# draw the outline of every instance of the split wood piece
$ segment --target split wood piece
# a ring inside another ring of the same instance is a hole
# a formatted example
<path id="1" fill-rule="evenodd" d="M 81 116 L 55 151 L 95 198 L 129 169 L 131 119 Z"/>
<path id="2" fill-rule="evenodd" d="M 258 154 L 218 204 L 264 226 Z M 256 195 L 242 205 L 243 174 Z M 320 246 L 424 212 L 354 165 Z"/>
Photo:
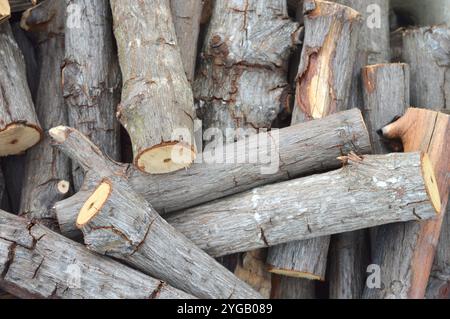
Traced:
<path id="1" fill-rule="evenodd" d="M 292 48 L 298 43 L 299 26 L 288 18 L 286 0 L 271 0 L 262 2 L 257 0 L 239 1 L 216 0 L 214 4 L 211 20 L 209 24 L 193 88 L 195 97 L 198 104 L 198 115 L 203 120 L 203 129 L 216 129 L 215 141 L 219 146 L 223 141 L 230 143 L 245 136 L 247 130 L 270 128 L 273 121 L 286 104 L 288 91 L 287 74 L 288 61 Z"/>
<path id="2" fill-rule="evenodd" d="M 112 32 L 112 21 L 110 5 L 108 0 L 93 1 L 89 0 L 73 0 L 67 8 L 65 31 L 65 59 L 62 71 L 65 104 L 67 108 L 69 125 L 79 130 L 90 138 L 108 156 L 114 160 L 120 160 L 120 128 L 115 116 L 115 111 L 120 99 L 120 70 L 114 46 L 114 40 Z M 73 163 L 72 168 L 72 175 L 75 191 L 81 187 L 84 177 L 81 168 Z"/>
<path id="3" fill-rule="evenodd" d="M 120 259 L 134 267 L 164 280 L 175 287 L 191 293 L 199 298 L 261 298 L 257 293 L 178 232 L 164 220 L 160 216 L 145 199 L 133 191 L 122 176 L 118 175 L 105 163 L 100 163 L 96 175 L 98 183 L 96 188 L 80 210 L 76 223 L 78 228 L 83 231 L 84 241 L 88 248 L 99 253 Z M 73 130 L 66 127 L 57 127 L 50 130 L 50 134 L 56 143 L 64 143 L 71 138 Z M 79 162 L 86 169 L 85 162 Z"/>
<path id="4" fill-rule="evenodd" d="M 181 291 L 171 287 L 159 280 L 150 277 L 112 260 L 97 255 L 91 252 L 82 245 L 74 242 L 42 226 L 0 210 L 0 288 L 18 297 L 26 298 L 103 299 L 122 299 L 126 298 L 139 299 L 143 298 L 150 299 L 181 299 L 193 297 Z"/>
<path id="5" fill-rule="evenodd" d="M 8 0 L 0 0 L 0 24 L 7 20 L 10 17 L 11 13 L 11 9 Z"/>
<path id="6" fill-rule="evenodd" d="M 37 0 L 9 0 L 9 3 L 11 7 L 11 12 L 19 12 L 24 11 L 36 5 L 39 1 Z"/>
<path id="7" fill-rule="evenodd" d="M 194 164 L 190 169 L 166 175 L 150 175 L 144 174 L 130 166 L 117 164 L 106 158 L 97 147 L 79 132 L 74 131 L 66 142 L 57 146 L 78 161 L 83 161 L 88 168 L 88 173 L 98 171 L 100 166 L 107 165 L 125 177 L 136 192 L 144 196 L 160 214 L 176 211 L 204 203 L 215 199 L 251 189 L 255 187 L 325 170 L 338 168 L 341 164 L 337 157 L 353 151 L 362 154 L 370 152 L 370 140 L 361 113 L 357 108 L 324 118 L 275 131 L 270 134 L 262 133 L 226 146 L 222 149 L 217 149 L 218 154 L 226 154 L 214 163 L 214 153 L 207 151 L 202 154 L 203 163 Z M 81 191 L 74 196 L 56 204 L 55 208 L 62 234 L 72 237 L 77 234 L 75 222 L 82 203 L 87 199 L 94 186 L 86 179 Z M 258 161 L 236 161 L 235 154 L 241 154 L 246 157 L 258 158 Z M 83 159 L 77 159 L 80 155 Z"/>
<path id="8" fill-rule="evenodd" d="M 411 103 L 415 106 L 430 108 L 437 110 L 450 108 L 450 26 L 441 25 L 439 26 L 407 29 L 402 32 L 402 61 L 408 63 L 411 69 Z"/>
<path id="9" fill-rule="evenodd" d="M 38 62 L 41 68 L 36 103 L 36 111 L 42 127 L 45 131 L 53 127 L 67 122 L 67 112 L 64 106 L 61 71 L 64 59 L 64 19 L 66 12 L 66 1 L 45 1 L 24 12 L 21 22 L 22 28 L 31 32 L 38 42 L 37 53 L 39 58 Z M 69 192 L 68 182 L 70 178 L 70 167 L 69 160 L 56 149 L 52 149 L 47 133 L 43 141 L 28 151 L 26 159 L 23 188 L 21 196 L 20 213 L 29 218 L 41 221 L 51 228 L 57 228 L 55 217 L 49 209 L 58 201 L 66 197 Z"/>
<path id="10" fill-rule="evenodd" d="M 285 276 L 272 274 L 272 288 L 271 299 L 313 299 L 316 297 L 315 290 L 315 282 L 313 281 L 300 278 L 296 278 Z"/>
<path id="11" fill-rule="evenodd" d="M 171 0 L 171 10 L 176 33 L 185 71 L 188 81 L 192 83 L 194 76 L 197 57 L 198 39 L 199 38 L 200 26 L 204 0 L 193 0 L 189 1 L 183 0 Z"/>
<path id="12" fill-rule="evenodd" d="M 361 28 L 357 45 L 357 52 L 355 61 L 353 61 L 353 76 L 351 88 L 351 93 L 348 106 L 362 108 L 364 104 L 363 97 L 362 80 L 362 68 L 370 64 L 386 63 L 390 61 L 390 43 L 389 20 L 389 0 L 334 0 L 332 1 L 350 7 L 359 12 L 362 16 L 363 23 Z"/>
<path id="13" fill-rule="evenodd" d="M 119 0 L 111 0 L 111 4 L 114 23 L 114 32 L 118 47 L 119 59 L 123 80 L 122 99 L 118 109 L 117 116 L 129 135 L 132 142 L 135 166 L 142 171 L 155 174 L 172 172 L 190 166 L 195 157 L 195 145 L 193 141 L 193 120 L 195 112 L 192 91 L 185 74 L 173 24 L 169 0 L 149 0 L 126 2 Z"/>
<path id="14" fill-rule="evenodd" d="M 347 164 L 339 170 L 258 188 L 196 207 L 168 216 L 167 221 L 179 231 L 212 256 L 217 256 L 280 244 L 295 240 L 300 240 L 362 229 L 390 223 L 412 220 L 421 220 L 435 217 L 440 210 L 440 199 L 432 167 L 428 155 L 417 153 L 395 153 L 388 155 L 367 155 L 362 158 L 353 154 L 341 158 Z"/>
<path id="15" fill-rule="evenodd" d="M 448 198 L 448 173 L 450 169 L 450 146 L 448 140 L 450 132 L 450 116 L 445 114 L 423 109 L 410 108 L 402 118 L 382 129 L 382 133 L 385 138 L 401 139 L 406 152 L 421 150 L 429 153 L 431 163 L 435 168 L 436 178 L 433 183 L 439 190 L 442 201 L 441 208 L 441 214 L 431 221 L 419 223 L 409 223 L 385 226 L 380 228 L 377 233 L 376 249 L 372 257 L 372 263 L 379 265 L 383 273 L 381 278 L 382 284 L 380 289 L 370 289 L 366 287 L 363 298 L 424 298 L 439 236 L 443 217 Z"/>
<path id="16" fill-rule="evenodd" d="M 7 156 L 21 153 L 38 143 L 43 136 L 42 130 L 35 112 L 30 90 L 27 84 L 25 62 L 22 54 L 15 40 L 9 23 L 4 23 L 0 25 L 0 131 L 0 156 Z"/>
<path id="17" fill-rule="evenodd" d="M 330 2 L 306 0 L 304 4 L 305 37 L 297 77 L 295 102 L 292 120 L 292 124 L 325 117 L 336 112 L 347 109 L 351 86 L 353 65 L 356 56 L 359 31 L 361 27 L 361 15 L 356 11 L 346 6 Z M 279 247 L 275 247 L 270 250 L 285 250 L 280 252 L 269 251 L 270 265 L 271 272 L 289 276 L 320 280 L 325 280 L 326 263 L 330 238 L 316 238 L 301 242 L 291 242 Z M 299 256 L 303 256 L 298 260 L 293 261 L 292 256 Z"/>

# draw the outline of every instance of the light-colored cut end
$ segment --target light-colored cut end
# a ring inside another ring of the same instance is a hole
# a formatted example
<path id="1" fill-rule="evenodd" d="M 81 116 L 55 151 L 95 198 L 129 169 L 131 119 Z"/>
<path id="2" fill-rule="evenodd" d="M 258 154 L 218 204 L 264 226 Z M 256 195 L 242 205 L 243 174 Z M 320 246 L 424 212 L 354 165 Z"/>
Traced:
<path id="1" fill-rule="evenodd" d="M 3 21 L 10 17 L 11 13 L 10 5 L 9 4 L 8 0 L 0 0 L 0 23 L 5 22 Z"/>
<path id="2" fill-rule="evenodd" d="M 442 209 L 441 204 L 441 200 L 440 196 L 436 176 L 435 178 L 434 168 L 428 155 L 425 152 L 422 156 L 422 173 L 424 180 L 427 192 L 433 207 L 438 215 L 440 214 Z"/>
<path id="3" fill-rule="evenodd" d="M 20 154 L 36 144 L 41 140 L 42 136 L 42 131 L 37 127 L 31 125 L 21 124 L 14 124 L 7 126 L 4 130 L 0 131 L 0 156 L 4 156 Z"/>
<path id="4" fill-rule="evenodd" d="M 64 195 L 68 193 L 70 188 L 70 184 L 69 182 L 65 180 L 61 180 L 57 185 L 57 190 L 58 188 L 59 193 Z"/>
<path id="5" fill-rule="evenodd" d="M 139 153 L 135 159 L 135 164 L 141 171 L 152 174 L 163 174 L 172 172 L 189 167 L 195 159 L 196 155 L 192 147 L 184 145 L 180 143 L 175 142 L 173 143 L 166 143 L 155 146 Z"/>
<path id="6" fill-rule="evenodd" d="M 68 127 L 64 126 L 57 126 L 59 127 L 55 127 L 49 130 L 49 134 L 55 141 L 59 143 L 63 143 L 67 138 Z"/>
<path id="7" fill-rule="evenodd" d="M 311 273 L 303 272 L 292 270 L 282 269 L 269 266 L 268 272 L 279 275 L 297 278 L 301 278 L 311 280 L 324 281 L 325 279 L 317 275 Z"/>
<path id="8" fill-rule="evenodd" d="M 76 224 L 78 228 L 82 228 L 86 224 L 99 212 L 109 197 L 111 193 L 112 187 L 110 183 L 104 181 L 98 186 L 94 192 L 85 203 L 79 213 L 77 219 Z"/>

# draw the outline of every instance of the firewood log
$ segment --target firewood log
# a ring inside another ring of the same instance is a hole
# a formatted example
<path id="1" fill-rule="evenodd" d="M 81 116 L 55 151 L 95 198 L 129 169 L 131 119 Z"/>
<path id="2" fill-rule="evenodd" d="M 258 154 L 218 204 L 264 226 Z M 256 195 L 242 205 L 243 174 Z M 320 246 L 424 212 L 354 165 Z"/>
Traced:
<path id="1" fill-rule="evenodd" d="M 127 2 L 120 0 L 111 0 L 111 4 L 114 23 L 114 32 L 118 47 L 120 66 L 123 80 L 122 99 L 117 112 L 118 118 L 130 136 L 133 148 L 134 163 L 140 170 L 150 173 L 167 173 L 188 167 L 195 158 L 195 146 L 193 142 L 193 129 L 194 107 L 192 91 L 186 77 L 172 19 L 169 0 L 148 0 Z"/>
<path id="2" fill-rule="evenodd" d="M 379 265 L 382 271 L 380 288 L 370 288 L 366 287 L 363 296 L 365 298 L 423 298 L 425 293 L 441 228 L 444 213 L 448 198 L 448 173 L 450 169 L 450 150 L 448 139 L 450 132 L 450 116 L 445 114 L 423 109 L 410 108 L 402 118 L 382 129 L 382 133 L 385 138 L 392 138 L 401 139 L 406 152 L 421 150 L 429 153 L 432 164 L 435 168 L 436 177 L 433 182 L 438 188 L 442 202 L 440 210 L 441 214 L 429 222 L 397 224 L 381 227 L 377 232 L 376 249 L 372 257 L 372 263 Z"/>
<path id="3" fill-rule="evenodd" d="M 113 42 L 111 9 L 108 0 L 76 0 L 70 2 L 67 11 L 65 30 L 65 55 L 64 66 L 62 70 L 65 105 L 68 111 L 68 119 L 69 125 L 81 131 L 100 147 L 105 154 L 115 160 L 120 160 L 120 146 L 119 142 L 120 132 L 119 122 L 115 119 L 115 111 L 120 99 L 120 70 Z M 83 175 L 81 169 L 72 162 L 72 175 L 75 191 L 79 189 L 83 181 Z"/>
<path id="4" fill-rule="evenodd" d="M 272 288 L 271 299 L 314 299 L 316 295 L 315 294 L 315 281 L 308 280 L 301 278 L 296 278 L 285 276 L 272 274 Z"/>
<path id="5" fill-rule="evenodd" d="M 90 171 L 96 172 L 98 163 L 107 162 L 111 169 L 122 172 L 134 190 L 146 198 L 161 215 L 204 203 L 222 197 L 251 189 L 255 187 L 304 175 L 340 167 L 341 163 L 337 157 L 354 151 L 363 154 L 370 152 L 371 148 L 368 133 L 359 110 L 354 109 L 329 116 L 326 118 L 296 125 L 273 132 L 269 136 L 266 132 L 226 146 L 218 152 L 225 155 L 215 162 L 212 153 L 207 151 L 202 154 L 203 162 L 193 165 L 189 170 L 176 172 L 166 175 L 147 175 L 130 166 L 114 163 L 105 158 L 97 147 L 79 133 L 72 133 L 78 141 L 76 152 L 87 155 L 84 160 Z M 55 209 L 61 231 L 66 236 L 76 236 L 75 220 L 81 207 L 75 207 L 88 198 L 96 185 L 87 177 L 81 191 L 74 196 L 56 204 Z M 256 161 L 236 161 L 235 154 L 244 154 L 241 156 L 263 159 Z M 272 137 L 277 140 L 269 147 L 260 147 L 262 141 L 272 142 Z M 268 157 L 267 148 L 271 153 L 269 161 L 263 160 Z"/>
<path id="6" fill-rule="evenodd" d="M 10 16 L 11 12 L 11 9 L 8 0 L 0 0 L 0 24 L 7 20 Z"/>
<path id="7" fill-rule="evenodd" d="M 7 156 L 21 153 L 39 142 L 43 135 L 34 107 L 31 95 L 30 90 L 27 84 L 25 62 L 22 54 L 15 40 L 9 23 L 4 23 L 0 25 L 0 131 L 0 156 Z"/>
<path id="8" fill-rule="evenodd" d="M 88 248 L 98 253 L 119 259 L 146 273 L 153 275 L 166 281 L 173 286 L 201 298 L 260 298 L 260 295 L 236 277 L 225 268 L 204 252 L 166 222 L 160 216 L 146 200 L 132 190 L 123 176 L 117 175 L 105 161 L 99 163 L 95 173 L 98 183 L 88 200 L 84 202 L 77 218 L 76 225 L 83 232 L 84 241 Z M 73 129 L 65 127 L 59 127 L 49 130 L 56 144 L 69 144 L 78 140 L 71 141 Z M 79 164 L 86 169 L 87 165 L 80 156 Z M 71 154 L 72 159 L 76 159 L 75 154 Z"/>
<path id="9" fill-rule="evenodd" d="M 357 50 L 356 46 L 361 25 L 359 13 L 351 8 L 338 4 L 324 1 L 304 0 L 305 35 L 300 64 L 297 76 L 295 103 L 292 120 L 293 124 L 327 116 L 333 113 L 347 109 L 350 94 L 353 66 Z M 324 280 L 330 237 L 313 239 L 303 242 L 292 242 L 269 250 L 269 261 L 271 272 L 279 274 L 310 279 Z M 291 256 L 299 256 L 301 253 L 302 259 L 293 261 Z M 284 252 L 275 252 L 280 248 Z"/>
<path id="10" fill-rule="evenodd" d="M 122 299 L 126 298 L 141 299 L 193 298 L 189 295 L 172 287 L 159 280 L 150 277 L 119 263 L 92 253 L 82 245 L 71 241 L 41 225 L 10 214 L 0 210 L 0 287 L 10 293 L 22 298 L 109 299 Z"/>
<path id="11" fill-rule="evenodd" d="M 192 83 L 194 76 L 197 57 L 197 51 L 200 28 L 200 23 L 203 7 L 204 0 L 193 0 L 189 1 L 183 0 L 170 0 L 172 15 L 178 42 L 181 51 L 181 55 L 186 75 L 189 82 Z"/>
<path id="12" fill-rule="evenodd" d="M 40 68 L 39 85 L 36 100 L 36 111 L 42 128 L 46 131 L 55 126 L 67 123 L 67 114 L 64 104 L 61 71 L 64 59 L 64 19 L 66 12 L 66 1 L 51 1 L 47 0 L 24 12 L 21 22 L 22 28 L 33 33 L 38 44 L 37 50 Z M 70 167 L 69 160 L 62 154 L 50 146 L 50 140 L 47 133 L 42 142 L 28 151 L 26 159 L 23 188 L 21 196 L 20 213 L 28 218 L 40 220 L 51 228 L 57 228 L 55 217 L 49 209 L 59 200 L 63 199 L 69 193 Z"/>

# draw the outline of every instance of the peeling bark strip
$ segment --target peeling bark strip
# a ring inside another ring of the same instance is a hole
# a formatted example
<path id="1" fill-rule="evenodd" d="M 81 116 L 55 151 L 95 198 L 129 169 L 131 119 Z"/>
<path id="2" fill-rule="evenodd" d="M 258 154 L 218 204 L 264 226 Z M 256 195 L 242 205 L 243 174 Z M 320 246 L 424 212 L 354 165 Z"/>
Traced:
<path id="1" fill-rule="evenodd" d="M 88 199 L 84 202 L 77 218 L 77 226 L 84 233 L 84 241 L 88 248 L 99 253 L 120 259 L 140 270 L 164 280 L 175 287 L 191 293 L 199 298 L 260 298 L 257 293 L 178 232 L 164 220 L 160 216 L 145 199 L 131 190 L 125 179 L 110 168 L 106 162 L 99 163 L 96 172 L 97 186 Z M 66 127 L 58 127 L 50 130 L 50 134 L 57 143 L 62 143 L 71 138 L 73 130 Z M 88 169 L 85 162 L 80 162 L 84 169 Z"/>
<path id="2" fill-rule="evenodd" d="M 7 20 L 10 16 L 11 12 L 11 9 L 8 0 L 0 0 L 0 24 Z"/>
<path id="3" fill-rule="evenodd" d="M 325 119 L 308 122 L 279 130 L 279 141 L 274 141 L 276 149 L 271 155 L 271 164 L 265 161 L 236 163 L 235 154 L 258 154 L 259 159 L 267 158 L 267 149 L 257 143 L 271 137 L 264 133 L 253 136 L 248 140 L 242 140 L 230 145 L 225 146 L 223 163 L 211 164 L 207 161 L 193 165 L 190 169 L 164 175 L 152 175 L 144 174 L 130 166 L 114 164 L 103 156 L 96 146 L 83 136 L 75 131 L 71 133 L 70 138 L 57 147 L 79 162 L 83 161 L 88 168 L 88 172 L 96 172 L 104 163 L 126 178 L 134 190 L 145 197 L 160 214 L 179 210 L 207 202 L 222 197 L 248 190 L 255 187 L 316 172 L 340 167 L 341 163 L 337 157 L 354 151 L 362 155 L 371 151 L 368 133 L 359 110 L 355 109 L 329 116 Z M 76 231 L 75 222 L 77 214 L 81 208 L 80 203 L 86 200 L 94 186 L 86 179 L 81 191 L 74 196 L 56 204 L 55 208 L 62 234 L 73 236 Z M 272 174 L 263 174 L 270 165 L 280 168 Z M 203 159 L 214 158 L 210 152 L 202 153 Z"/>
<path id="4" fill-rule="evenodd" d="M 290 52 L 297 41 L 298 24 L 290 21 L 287 15 L 287 5 L 285 0 L 272 0 L 262 1 L 254 0 L 240 1 L 216 0 L 214 6 L 211 21 L 209 25 L 199 67 L 194 85 L 194 91 L 195 97 L 199 104 L 199 116 L 203 121 L 204 129 L 217 128 L 226 136 L 226 141 L 231 142 L 242 137 L 238 129 L 253 129 L 270 128 L 271 124 L 281 110 L 285 102 L 283 97 L 288 89 L 287 78 L 287 65 Z"/>
<path id="5" fill-rule="evenodd" d="M 68 113 L 69 125 L 79 130 L 97 144 L 105 154 L 115 160 L 120 160 L 119 138 L 120 132 L 119 124 L 115 116 L 115 111 L 120 99 L 120 71 L 113 41 L 111 12 L 108 0 L 71 0 L 67 9 L 65 40 L 65 62 L 62 71 L 65 103 Z M 75 190 L 79 189 L 83 181 L 83 174 L 80 167 L 72 163 L 72 174 Z"/>
<path id="6" fill-rule="evenodd" d="M 91 252 L 82 245 L 71 241 L 43 226 L 28 221 L 0 210 L 0 287 L 6 291 L 21 298 L 108 299 L 139 299 L 143 298 L 174 299 L 194 298 L 192 296 L 169 286 L 156 279 L 152 278 L 112 260 L 99 256 Z"/>
<path id="7" fill-rule="evenodd" d="M 431 162 L 435 169 L 436 177 L 434 182 L 440 193 L 442 213 L 433 220 L 421 223 L 408 223 L 384 226 L 379 229 L 377 234 L 376 247 L 373 257 L 372 263 L 380 265 L 382 272 L 382 287 L 378 289 L 370 289 L 366 287 L 363 298 L 424 298 L 425 292 L 441 228 L 442 221 L 448 198 L 448 173 L 450 169 L 450 146 L 448 140 L 450 133 L 450 116 L 445 114 L 423 109 L 410 108 L 402 118 L 382 129 L 384 138 L 396 138 L 402 141 L 406 152 L 421 150 L 429 153 Z"/>
<path id="8" fill-rule="evenodd" d="M 192 92 L 184 71 L 171 14 L 169 0 L 147 0 L 126 2 L 121 0 L 111 0 L 111 4 L 114 21 L 114 32 L 117 42 L 119 54 L 119 59 L 123 80 L 122 100 L 117 113 L 118 118 L 129 134 L 133 145 L 134 163 L 140 170 L 150 173 L 167 173 L 187 167 L 192 163 L 195 153 L 193 126 L 194 109 Z"/>
<path id="9" fill-rule="evenodd" d="M 356 54 L 356 48 L 359 31 L 361 27 L 360 14 L 351 8 L 334 3 L 315 0 L 309 0 L 304 2 L 305 35 L 300 64 L 298 71 L 295 104 L 293 115 L 293 124 L 307 120 L 321 118 L 333 113 L 347 109 L 348 105 L 353 66 Z"/>
<path id="10" fill-rule="evenodd" d="M 438 109 L 450 109 L 450 28 L 442 25 L 441 26 L 427 27 L 411 29 L 407 29 L 402 32 L 402 39 L 403 43 L 402 52 L 402 60 L 410 65 L 411 71 L 411 102 L 414 106 Z"/>
<path id="11" fill-rule="evenodd" d="M 188 81 L 192 83 L 194 77 L 197 55 L 198 40 L 200 29 L 201 18 L 204 0 L 192 0 L 188 1 L 184 0 L 170 0 L 172 16 L 179 45 L 185 71 Z"/>
<path id="12" fill-rule="evenodd" d="M 64 20 L 66 8 L 65 1 L 45 1 L 24 12 L 21 23 L 22 28 L 32 32 L 37 37 L 38 45 L 37 49 L 41 71 L 36 101 L 36 110 L 40 123 L 45 131 L 56 125 L 67 123 L 67 114 L 63 99 L 61 71 L 64 59 Z M 64 198 L 69 191 L 66 181 L 70 180 L 69 160 L 57 150 L 51 147 L 49 138 L 46 134 L 43 141 L 28 151 L 26 159 L 26 167 L 24 175 L 24 183 L 21 197 L 20 212 L 28 218 L 40 220 L 50 227 L 56 227 L 55 215 L 49 210 L 56 202 Z"/>
<path id="13" fill-rule="evenodd" d="M 295 240 L 301 240 L 372 227 L 384 224 L 412 220 L 421 220 L 436 217 L 436 212 L 440 212 L 440 200 L 431 164 L 426 154 L 413 153 L 368 156 L 362 158 L 352 155 L 341 158 L 348 162 L 342 169 L 318 175 L 311 176 L 263 187 L 212 202 L 177 213 L 168 217 L 167 221 L 179 231 L 212 256 L 217 256 L 280 244 Z"/>
<path id="14" fill-rule="evenodd" d="M 359 13 L 348 7 L 338 4 L 329 2 L 304 0 L 304 12 L 305 36 L 297 78 L 296 93 L 292 124 L 299 123 L 328 116 L 333 113 L 347 109 L 348 105 L 354 60 L 356 55 L 358 35 L 361 26 Z M 280 274 L 311 279 L 325 280 L 326 263 L 330 238 L 317 238 L 302 242 L 291 242 L 270 250 L 285 250 L 279 252 L 273 251 L 269 253 L 271 271 Z M 303 256 L 297 260 L 293 261 L 292 256 Z"/>
<path id="15" fill-rule="evenodd" d="M 24 11 L 36 5 L 39 1 L 37 0 L 9 0 L 9 3 L 11 7 L 11 12 L 19 12 Z"/>
<path id="16" fill-rule="evenodd" d="M 24 58 L 15 40 L 9 23 L 4 23 L 0 25 L 0 124 L 0 157 L 3 156 L 18 154 L 28 149 L 40 141 L 43 135 L 35 112 L 29 87 L 28 88 L 26 77 L 26 70 Z"/>

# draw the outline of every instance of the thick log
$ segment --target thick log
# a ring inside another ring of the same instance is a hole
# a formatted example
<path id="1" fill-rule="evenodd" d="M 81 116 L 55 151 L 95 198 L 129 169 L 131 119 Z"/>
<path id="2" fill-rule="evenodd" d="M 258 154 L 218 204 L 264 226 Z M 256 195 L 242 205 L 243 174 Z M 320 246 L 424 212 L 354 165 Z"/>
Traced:
<path id="1" fill-rule="evenodd" d="M 170 0 L 172 15 L 178 42 L 178 45 L 181 51 L 181 55 L 183 62 L 183 64 L 187 78 L 191 84 L 194 79 L 195 69 L 197 57 L 198 41 L 200 29 L 200 25 L 204 0 L 193 0 L 189 1 L 183 0 Z"/>
<path id="2" fill-rule="evenodd" d="M 422 107 L 431 108 L 437 110 L 450 108 L 450 27 L 442 26 L 438 26 L 407 29 L 402 32 L 402 61 L 408 63 L 411 69 L 411 105 Z"/>
<path id="3" fill-rule="evenodd" d="M 40 0 L 9 0 L 9 3 L 11 7 L 11 12 L 19 12 L 24 11 L 36 5 Z"/>
<path id="4" fill-rule="evenodd" d="M 131 190 L 125 179 L 103 162 L 98 164 L 96 172 L 97 186 L 79 212 L 76 223 L 78 228 L 83 232 L 85 245 L 93 251 L 122 260 L 136 268 L 162 279 L 174 286 L 201 298 L 259 298 L 260 296 L 246 284 L 242 282 L 225 268 L 183 236 L 165 221 L 161 217 L 145 199 Z M 71 135 L 80 133 L 66 127 L 58 127 L 50 130 L 50 134 L 53 138 L 56 144 L 61 144 L 63 148 L 79 141 Z M 68 151 L 72 159 L 80 159 L 79 164 L 86 169 L 88 168 L 82 157 Z"/>
<path id="5" fill-rule="evenodd" d="M 362 158 L 353 154 L 342 158 L 349 163 L 339 170 L 262 187 L 173 214 L 166 219 L 169 223 L 200 247 L 213 256 L 217 256 L 285 243 L 290 241 L 306 239 L 372 227 L 383 224 L 412 220 L 432 219 L 440 209 L 440 200 L 431 164 L 426 154 L 413 153 L 388 155 L 368 155 Z M 286 269 L 286 274 L 292 270 Z"/>
<path id="6" fill-rule="evenodd" d="M 9 4 L 8 0 L 0 0 L 0 24 L 7 20 L 10 16 L 11 14 L 11 8 Z"/>
<path id="7" fill-rule="evenodd" d="M 166 173 L 178 170 L 189 166 L 195 158 L 195 145 L 193 141 L 193 128 L 194 108 L 192 91 L 186 77 L 172 19 L 169 0 L 150 0 L 126 2 L 118 0 L 111 0 L 111 4 L 114 23 L 114 32 L 117 42 L 119 54 L 119 59 L 123 80 L 122 99 L 118 109 L 117 116 L 129 134 L 133 147 L 134 163 L 140 170 L 150 173 Z"/>
<path id="8" fill-rule="evenodd" d="M 82 245 L 71 241 L 41 225 L 34 223 L 0 210 L 0 287 L 10 293 L 22 298 L 109 299 L 139 298 L 154 299 L 193 298 L 189 295 L 172 287 L 159 280 L 150 277 L 119 263 L 92 253 Z"/>
<path id="9" fill-rule="evenodd" d="M 111 169 L 122 172 L 134 190 L 146 198 L 160 214 L 171 212 L 201 204 L 215 199 L 251 189 L 255 187 L 312 173 L 340 167 L 341 163 L 336 157 L 352 151 L 363 154 L 371 151 L 368 133 L 359 110 L 355 109 L 329 116 L 325 119 L 313 121 L 274 131 L 270 135 L 263 133 L 216 150 L 224 156 L 215 161 L 212 153 L 207 151 L 202 154 L 203 162 L 193 165 L 189 170 L 176 172 L 162 176 L 144 174 L 128 165 L 119 165 L 108 160 L 101 153 L 89 140 L 78 134 L 79 144 L 76 152 L 85 156 L 84 161 L 91 171 L 96 171 L 98 163 L 107 162 Z M 83 202 L 88 198 L 92 187 L 87 179 L 81 191 L 74 196 L 56 204 L 55 208 L 62 234 L 72 237 L 76 233 L 75 220 Z M 241 154 L 242 158 L 252 157 L 258 161 L 236 160 L 235 154 Z"/>
<path id="10" fill-rule="evenodd" d="M 385 138 L 401 139 L 406 152 L 420 150 L 428 152 L 432 163 L 435 168 L 436 176 L 434 183 L 439 190 L 442 201 L 441 208 L 441 214 L 431 221 L 419 223 L 410 223 L 391 225 L 380 228 L 377 233 L 376 249 L 372 257 L 372 263 L 379 265 L 382 271 L 381 285 L 379 289 L 366 287 L 363 298 L 424 298 L 425 292 L 437 245 L 448 196 L 448 173 L 450 169 L 450 149 L 448 139 L 450 132 L 450 116 L 445 114 L 423 109 L 410 108 L 402 118 L 382 129 L 382 133 Z"/>
<path id="11" fill-rule="evenodd" d="M 45 1 L 23 13 L 21 24 L 22 28 L 33 33 L 38 43 L 37 49 L 40 72 L 39 84 L 36 101 L 36 111 L 42 127 L 46 132 L 52 127 L 67 123 L 67 112 L 64 106 L 61 71 L 65 55 L 64 48 L 64 19 L 66 11 L 66 1 Z M 20 213 L 28 218 L 42 221 L 51 228 L 58 227 L 55 218 L 50 209 L 57 201 L 63 199 L 69 191 L 70 169 L 69 160 L 62 154 L 50 146 L 50 140 L 47 133 L 42 142 L 27 152 L 23 189 L 21 194 Z"/>
<path id="12" fill-rule="evenodd" d="M 300 278 L 296 278 L 285 276 L 278 275 L 272 274 L 272 288 L 271 299 L 315 299 L 315 282 L 313 281 Z"/>
<path id="13" fill-rule="evenodd" d="M 224 141 L 231 143 L 245 135 L 246 130 L 269 128 L 286 101 L 288 88 L 287 79 L 287 67 L 290 51 L 297 43 L 299 26 L 287 17 L 287 2 L 281 0 L 259 1 L 255 0 L 243 1 L 235 1 L 217 0 L 214 4 L 211 20 L 209 24 L 194 85 L 194 95 L 199 105 L 198 114 L 202 120 L 204 129 L 214 128 L 220 136 L 214 136 L 218 145 Z"/>
<path id="14" fill-rule="evenodd" d="M 359 31 L 361 27 L 360 14 L 351 8 L 338 4 L 329 2 L 304 0 L 304 13 L 305 35 L 300 63 L 297 76 L 295 103 L 292 120 L 292 124 L 325 117 L 333 113 L 347 109 L 352 78 L 353 64 L 356 56 Z M 282 252 L 269 251 L 270 268 L 273 273 L 321 280 L 325 278 L 326 263 L 330 237 L 309 240 L 302 243 L 298 242 L 292 242 L 270 250 L 282 249 Z M 303 256 L 298 260 L 293 261 L 291 256 Z"/>
<path id="15" fill-rule="evenodd" d="M 3 23 L 0 28 L 0 61 L 0 156 L 5 156 L 18 154 L 37 144 L 41 139 L 43 135 L 34 107 L 31 95 L 30 90 L 27 84 L 25 62 L 22 54 L 15 40 L 9 23 Z"/>
<path id="16" fill-rule="evenodd" d="M 71 1 L 67 9 L 65 31 L 65 59 L 62 71 L 65 104 L 68 111 L 68 122 L 70 126 L 79 130 L 90 138 L 108 156 L 114 160 L 120 160 L 120 146 L 119 142 L 120 132 L 119 122 L 115 119 L 115 111 L 120 99 L 120 70 L 113 42 L 111 9 L 108 0 L 76 0 Z M 72 175 L 75 191 L 81 187 L 83 180 L 83 173 L 80 167 L 72 162 Z"/>

